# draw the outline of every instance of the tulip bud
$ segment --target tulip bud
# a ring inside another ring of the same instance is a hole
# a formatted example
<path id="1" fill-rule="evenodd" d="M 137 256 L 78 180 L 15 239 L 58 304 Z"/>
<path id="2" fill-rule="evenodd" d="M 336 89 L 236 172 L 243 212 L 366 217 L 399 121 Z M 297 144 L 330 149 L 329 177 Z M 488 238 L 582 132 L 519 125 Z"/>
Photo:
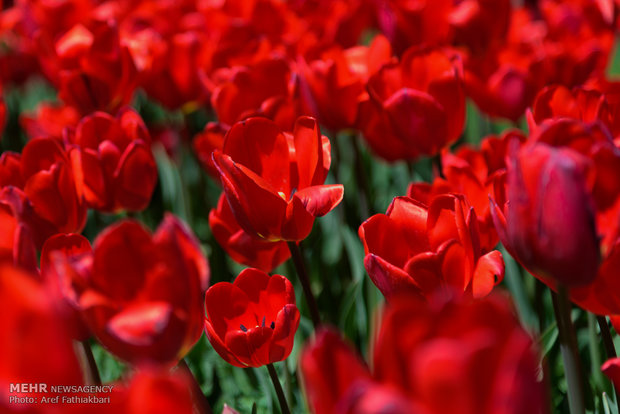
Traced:
<path id="1" fill-rule="evenodd" d="M 570 149 L 555 149 L 541 142 L 518 149 L 515 144 L 510 147 L 506 193 L 508 198 L 503 215 L 496 206 L 493 210 L 494 222 L 502 241 L 516 259 L 532 272 L 543 277 L 551 277 L 568 286 L 589 284 L 596 276 L 599 264 L 599 241 L 597 235 L 592 197 L 589 190 L 588 167 L 586 159 Z"/>

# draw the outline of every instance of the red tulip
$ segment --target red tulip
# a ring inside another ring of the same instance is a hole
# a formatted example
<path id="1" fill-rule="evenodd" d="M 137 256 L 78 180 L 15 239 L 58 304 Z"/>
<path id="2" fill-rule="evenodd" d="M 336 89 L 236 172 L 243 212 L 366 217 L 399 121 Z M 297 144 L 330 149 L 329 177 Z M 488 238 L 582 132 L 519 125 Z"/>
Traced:
<path id="1" fill-rule="evenodd" d="M 157 179 L 157 168 L 151 150 L 151 139 L 146 127 L 138 114 L 130 108 L 123 108 L 115 118 L 103 112 L 96 112 L 82 119 L 74 130 L 69 130 L 66 135 L 70 143 L 69 152 L 75 170 L 79 172 L 86 202 L 93 208 L 106 212 L 113 212 L 123 209 L 133 211 L 139 211 L 145 209 L 150 201 Z"/>
<path id="2" fill-rule="evenodd" d="M 2 138 L 4 129 L 6 125 L 7 119 L 7 107 L 4 99 L 0 97 L 0 141 Z M 2 93 L 2 89 L 0 86 L 0 93 Z"/>
<path id="3" fill-rule="evenodd" d="M 41 277 L 50 296 L 56 298 L 55 302 L 59 315 L 67 321 L 66 325 L 72 328 L 71 336 L 78 340 L 85 340 L 89 338 L 90 334 L 83 316 L 80 312 L 80 307 L 78 301 L 78 292 L 81 294 L 88 281 L 81 278 L 79 273 L 63 266 L 72 261 L 71 266 L 78 267 L 78 261 L 83 260 L 85 265 L 90 265 L 92 247 L 86 238 L 78 234 L 57 234 L 47 239 L 41 250 L 40 269 Z"/>
<path id="4" fill-rule="evenodd" d="M 9 186 L 0 189 L 0 220 L 1 224 L 0 259 L 11 262 L 15 265 L 32 272 L 36 272 L 37 266 L 37 255 L 36 251 L 47 235 L 55 233 L 52 227 L 35 214 L 31 204 L 23 192 L 15 187 Z"/>
<path id="5" fill-rule="evenodd" d="M 31 141 L 26 144 L 21 155 L 21 176 L 24 183 L 23 191 L 36 216 L 45 223 L 45 226 L 33 226 L 32 230 L 39 247 L 46 238 L 55 233 L 80 232 L 86 223 L 86 206 L 83 199 L 81 188 L 72 167 L 68 156 L 59 142 L 51 138 L 40 138 Z"/>
<path id="6" fill-rule="evenodd" d="M 544 120 L 556 117 L 564 117 L 576 119 L 586 122 L 592 122 L 608 116 L 608 110 L 604 96 L 601 92 L 581 87 L 576 87 L 571 90 L 564 86 L 558 85 L 546 87 L 539 92 L 533 104 L 533 120 L 538 124 L 542 123 Z"/>
<path id="7" fill-rule="evenodd" d="M 282 241 L 271 242 L 246 233 L 239 225 L 236 221 L 224 194 L 222 194 L 219 199 L 218 204 L 216 209 L 212 209 L 209 214 L 209 225 L 214 236 L 217 241 L 231 258 L 240 263 L 248 266 L 257 268 L 265 272 L 269 272 L 287 260 L 290 256 L 290 252 L 286 242 Z"/>
<path id="8" fill-rule="evenodd" d="M 73 127 L 79 122 L 80 118 L 79 112 L 73 107 L 65 105 L 55 105 L 45 102 L 38 105 L 34 113 L 20 115 L 20 124 L 30 138 L 36 138 L 44 136 L 62 140 L 63 132 L 66 127 Z"/>
<path id="9" fill-rule="evenodd" d="M 503 212 L 497 205 L 492 210 L 495 225 L 503 244 L 525 267 L 544 278 L 550 277 L 568 286 L 576 286 L 590 283 L 596 276 L 600 261 L 599 244 L 595 223 L 595 211 L 589 183 L 587 159 L 576 152 L 565 148 L 553 148 L 543 143 L 533 143 L 520 149 L 515 145 L 510 149 L 506 193 L 508 201 Z"/>
<path id="10" fill-rule="evenodd" d="M 499 200 L 504 200 L 503 189 L 505 178 L 505 160 L 507 142 L 514 139 L 524 142 L 526 138 L 520 130 L 507 130 L 501 137 L 491 136 L 485 137 L 481 143 L 479 150 L 468 146 L 461 146 L 454 154 L 445 150 L 441 156 L 442 175 L 435 178 L 432 184 L 418 182 L 410 184 L 407 195 L 427 205 L 431 203 L 432 199 L 441 194 L 457 193 L 465 195 L 476 213 L 478 224 L 480 245 L 483 252 L 491 251 L 499 241 L 493 222 L 489 205 L 489 197 Z"/>
<path id="11" fill-rule="evenodd" d="M 410 1 L 396 0 L 383 1 L 376 0 L 372 1 L 376 6 L 378 24 L 382 31 L 389 39 L 398 55 L 412 45 L 419 45 L 426 44 L 433 45 L 444 44 L 450 37 L 450 23 L 448 18 L 453 8 L 453 0 L 439 0 L 428 2 L 417 0 Z"/>
<path id="12" fill-rule="evenodd" d="M 359 235 L 363 242 L 366 254 L 364 262 L 367 271 L 373 282 L 388 299 L 404 290 L 413 291 L 423 297 L 431 297 L 439 288 L 449 295 L 453 294 L 480 297 L 487 295 L 504 276 L 504 263 L 500 252 L 495 250 L 484 254 L 480 249 L 476 215 L 463 196 L 451 195 L 440 195 L 431 200 L 429 207 L 408 197 L 398 197 L 393 200 L 385 215 L 377 214 L 365 221 L 359 228 Z"/>
<path id="13" fill-rule="evenodd" d="M 129 35 L 129 47 L 134 60 L 139 62 L 138 67 L 141 83 L 149 95 L 170 109 L 182 109 L 189 112 L 201 104 L 208 101 L 209 94 L 202 81 L 199 70 L 208 59 L 204 57 L 206 48 L 204 34 L 200 33 L 207 25 L 203 22 L 200 31 L 189 28 L 178 33 L 171 33 L 167 36 L 163 36 L 170 28 L 159 31 L 154 27 L 148 25 L 145 29 L 142 22 L 138 21 L 136 25 L 139 30 Z M 153 11 L 156 16 L 174 15 L 176 11 L 167 9 Z M 171 21 L 179 21 L 187 18 L 177 11 L 180 16 L 170 17 Z M 163 8 L 162 3 L 157 5 Z"/>
<path id="14" fill-rule="evenodd" d="M 252 118 L 234 125 L 226 135 L 223 151 L 214 150 L 213 161 L 218 170 L 224 191 L 237 222 L 247 233 L 271 241 L 283 240 L 298 241 L 308 236 L 315 218 L 327 214 L 343 199 L 343 185 L 323 185 L 331 162 L 329 140 L 321 135 L 316 120 L 302 116 L 297 121 L 292 135 L 283 133 L 274 122 L 263 118 Z"/>
<path id="15" fill-rule="evenodd" d="M 11 186 L 22 188 L 24 183 L 21 174 L 21 154 L 9 151 L 4 151 L 0 156 L 0 187 Z"/>
<path id="16" fill-rule="evenodd" d="M 523 414 L 548 412 L 543 384 L 537 380 L 539 360 L 530 337 L 520 326 L 510 303 L 504 297 L 497 295 L 474 301 L 443 302 L 432 299 L 430 304 L 418 301 L 415 297 L 403 295 L 390 302 L 383 317 L 373 350 L 372 372 L 359 360 L 354 351 L 335 334 L 330 332 L 319 332 L 314 340 L 302 350 L 300 366 L 310 409 L 314 414 L 387 412 L 395 413 L 438 414 L 456 412 L 466 414 Z"/>
<path id="17" fill-rule="evenodd" d="M 360 104 L 359 126 L 372 150 L 388 161 L 416 158 L 421 155 L 432 155 L 437 153 L 445 146 L 456 140 L 462 132 L 465 118 L 465 97 L 462 79 L 462 68 L 458 57 L 451 57 L 448 52 L 437 49 L 424 50 L 411 47 L 402 57 L 399 63 L 385 64 L 368 82 L 369 99 Z"/>
<path id="18" fill-rule="evenodd" d="M 230 125 L 252 116 L 265 116 L 275 121 L 281 128 L 288 130 L 292 127 L 297 116 L 298 111 L 293 100 L 294 80 L 289 64 L 284 58 L 271 58 L 246 67 L 237 67 L 232 69 L 227 79 L 216 86 L 211 97 L 211 103 L 217 115 L 219 122 Z"/>
<path id="19" fill-rule="evenodd" d="M 300 315 L 295 303 L 295 295 L 293 286 L 284 276 L 276 275 L 270 276 L 256 269 L 248 268 L 241 272 L 233 283 L 221 282 L 214 285 L 207 291 L 205 302 L 207 314 L 205 321 L 205 331 L 208 339 L 219 355 L 230 364 L 240 367 L 257 367 L 286 359 L 292 350 L 295 333 L 299 325 Z"/>
<path id="20" fill-rule="evenodd" d="M 0 266 L 0 301 L 2 305 L 3 316 L 0 321 L 0 327 L 3 333 L 0 337 L 0 383 L 3 388 L 0 398 L 0 412 L 12 412 L 25 410 L 28 404 L 9 402 L 9 395 L 21 396 L 25 394 L 10 392 L 9 384 L 25 383 L 55 385 L 81 385 L 83 381 L 81 371 L 65 321 L 58 317 L 52 298 L 44 288 L 36 281 L 35 277 L 4 264 Z"/>
<path id="21" fill-rule="evenodd" d="M 301 58 L 298 61 L 300 76 L 300 91 L 305 112 L 317 118 L 321 124 L 334 131 L 353 127 L 357 120 L 359 103 L 368 97 L 365 88 L 369 77 L 378 71 L 381 66 L 389 61 L 391 56 L 391 49 L 389 43 L 385 37 L 380 35 L 375 37 L 369 47 L 358 46 L 344 50 L 338 47 L 334 47 L 322 53 L 318 59 L 308 62 Z"/>
<path id="22" fill-rule="evenodd" d="M 347 395 L 355 396 L 355 392 L 349 390 L 364 387 L 367 382 L 371 382 L 372 378 L 368 368 L 362 359 L 356 355 L 349 343 L 345 342 L 337 332 L 327 328 L 320 328 L 310 345 L 306 345 L 302 352 L 299 365 L 301 371 L 307 400 L 312 412 L 316 414 L 327 414 L 336 412 L 340 400 Z"/>
<path id="23" fill-rule="evenodd" d="M 209 278 L 208 264 L 201 252 L 198 240 L 178 219 L 168 214 L 153 236 L 137 222 L 124 221 L 110 227 L 98 236 L 94 243 L 93 252 L 85 258 L 67 256 L 63 263 L 63 256 L 56 256 L 56 270 L 66 272 L 59 277 L 73 282 L 73 292 L 89 327 L 103 346 L 116 356 L 132 363 L 146 361 L 164 364 L 174 364 L 197 342 L 202 330 L 202 300 Z"/>
<path id="24" fill-rule="evenodd" d="M 111 399 L 112 405 L 104 404 L 100 407 L 103 414 L 122 414 L 173 413 L 186 414 L 203 413 L 199 408 L 199 399 L 205 397 L 195 395 L 192 389 L 192 378 L 186 373 L 179 370 L 172 372 L 147 366 L 137 370 L 127 384 L 115 384 Z"/>
<path id="25" fill-rule="evenodd" d="M 54 47 L 54 55 L 50 58 L 52 62 L 47 64 L 47 71 L 52 79 L 58 78 L 59 88 L 59 98 L 69 105 L 77 109 L 84 115 L 99 110 L 113 112 L 130 101 L 136 86 L 136 69 L 128 49 L 120 40 L 117 28 L 109 21 L 96 21 L 88 28 L 78 24 L 72 28 L 56 41 Z"/>
<path id="26" fill-rule="evenodd" d="M 212 157 L 213 150 L 222 150 L 225 136 L 229 128 L 221 123 L 209 122 L 201 132 L 195 136 L 192 142 L 192 146 L 197 157 L 205 171 L 213 177 L 218 178 L 218 172 Z"/>
<path id="27" fill-rule="evenodd" d="M 449 21 L 454 33 L 453 35 L 456 43 L 466 45 L 472 54 L 481 55 L 502 46 L 504 42 L 510 25 L 511 9 L 511 4 L 510 0 L 465 0 L 455 4 L 449 16 Z"/>

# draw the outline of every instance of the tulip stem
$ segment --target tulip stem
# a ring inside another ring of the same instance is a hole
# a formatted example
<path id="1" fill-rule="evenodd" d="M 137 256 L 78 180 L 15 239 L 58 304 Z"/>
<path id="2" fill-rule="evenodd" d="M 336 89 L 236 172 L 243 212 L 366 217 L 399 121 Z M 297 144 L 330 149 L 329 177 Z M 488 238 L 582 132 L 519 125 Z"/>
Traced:
<path id="1" fill-rule="evenodd" d="M 607 359 L 610 359 L 616 357 L 616 353 L 615 348 L 607 320 L 605 316 L 597 315 L 596 318 L 600 328 L 602 338 L 606 353 Z"/>
<path id="2" fill-rule="evenodd" d="M 290 410 L 288 405 L 281 385 L 278 376 L 274 367 L 272 363 L 266 365 L 271 379 L 273 383 L 279 402 L 281 409 L 282 414 L 290 414 Z"/>
<path id="3" fill-rule="evenodd" d="M 299 247 L 296 242 L 292 241 L 287 242 L 293 261 L 297 273 L 300 280 L 309 309 L 312 321 L 315 329 L 321 324 L 318 308 L 315 298 L 312 292 L 305 264 Z"/>
<path id="4" fill-rule="evenodd" d="M 443 166 L 442 157 L 440 153 L 435 155 L 432 159 L 436 177 L 445 178 L 444 174 L 443 173 Z"/>
<path id="5" fill-rule="evenodd" d="M 371 192 L 366 171 L 364 167 L 362 153 L 359 142 L 360 138 L 353 133 L 350 137 L 354 151 L 354 164 L 356 176 L 356 181 L 361 188 L 361 192 L 359 195 L 361 220 L 363 221 L 370 217 L 370 208 L 371 200 L 370 196 Z"/>
<path id="6" fill-rule="evenodd" d="M 83 353 L 83 357 L 85 361 L 85 369 L 87 369 L 87 373 L 88 379 L 92 385 L 100 385 L 101 381 L 100 374 L 91 348 L 88 340 L 83 340 L 85 341 L 80 341 Z"/>
<path id="7" fill-rule="evenodd" d="M 606 353 L 607 359 L 615 358 L 617 356 L 615 348 L 607 320 L 606 316 L 596 315 L 596 318 L 600 328 L 601 335 L 605 349 Z M 616 404 L 619 414 L 620 412 L 620 395 L 616 394 Z"/>
<path id="8" fill-rule="evenodd" d="M 181 359 L 178 364 L 178 367 L 187 374 L 189 378 L 192 383 L 192 393 L 194 396 L 194 398 L 198 405 L 199 412 L 203 414 L 212 414 L 212 411 L 210 405 L 199 384 L 196 378 L 193 374 L 191 370 L 184 359 Z"/>
<path id="9" fill-rule="evenodd" d="M 552 300 L 559 333 L 561 353 L 564 365 L 564 369 L 568 387 L 567 391 L 570 411 L 571 414 L 585 414 L 583 391 L 581 376 L 581 369 L 575 331 L 571 317 L 571 307 L 566 286 L 558 285 L 558 293 L 552 292 Z"/>

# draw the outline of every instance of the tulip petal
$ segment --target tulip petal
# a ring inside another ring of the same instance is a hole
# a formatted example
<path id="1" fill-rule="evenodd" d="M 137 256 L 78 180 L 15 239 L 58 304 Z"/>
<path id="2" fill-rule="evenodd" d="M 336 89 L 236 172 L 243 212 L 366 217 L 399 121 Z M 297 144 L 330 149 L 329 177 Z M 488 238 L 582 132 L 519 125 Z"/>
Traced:
<path id="1" fill-rule="evenodd" d="M 228 348 L 220 337 L 215 331 L 212 325 L 209 320 L 205 320 L 205 333 L 209 341 L 215 350 L 224 360 L 233 365 L 239 367 L 244 368 L 248 366 L 248 365 L 240 361 Z"/>
<path id="2" fill-rule="evenodd" d="M 303 204 L 308 213 L 315 217 L 319 217 L 328 213 L 340 203 L 343 199 L 344 187 L 340 184 L 336 184 L 334 185 L 318 185 L 305 188 L 295 193 L 293 197 L 299 198 Z"/>
<path id="3" fill-rule="evenodd" d="M 479 258 L 474 273 L 472 283 L 472 292 L 474 298 L 480 298 L 489 294 L 495 285 L 499 283 L 503 280 L 505 268 L 501 252 L 494 250 Z"/>
<path id="4" fill-rule="evenodd" d="M 147 302 L 131 306 L 125 308 L 108 321 L 107 328 L 110 333 L 121 341 L 132 345 L 141 346 L 146 346 L 152 344 L 155 339 L 163 332 L 168 324 L 173 311 L 172 307 L 169 303 L 163 302 Z"/>
<path id="5" fill-rule="evenodd" d="M 281 220 L 286 216 L 287 200 L 276 194 L 271 186 L 260 177 L 242 165 L 237 164 L 228 156 L 215 149 L 213 153 L 213 161 L 220 174 L 220 178 L 228 201 L 235 217 L 240 226 L 247 232 L 262 237 L 267 237 L 280 234 Z"/>
<path id="6" fill-rule="evenodd" d="M 308 117 L 300 117 L 295 124 L 293 135 L 297 168 L 299 177 L 298 189 L 305 189 L 314 185 L 322 185 L 325 179 L 323 167 L 323 156 L 322 139 L 318 124 L 315 119 Z"/>
<path id="7" fill-rule="evenodd" d="M 364 265 L 368 274 L 373 282 L 386 298 L 390 298 L 394 294 L 401 291 L 419 291 L 420 288 L 416 281 L 405 271 L 398 267 L 393 265 L 377 255 L 369 254 L 364 258 Z"/>
<path id="8" fill-rule="evenodd" d="M 275 321 L 275 325 L 269 352 L 269 361 L 274 362 L 281 361 L 287 358 L 292 350 L 294 341 L 294 335 L 299 325 L 300 318 L 300 314 L 295 304 L 288 304 L 281 309 L 278 313 Z"/>
<path id="9" fill-rule="evenodd" d="M 117 169 L 114 174 L 116 197 L 116 201 L 125 209 L 133 211 L 139 211 L 144 209 L 149 203 L 157 181 L 157 169 L 154 158 L 150 149 L 143 141 L 136 140 L 129 145 L 121 157 L 119 161 Z"/>

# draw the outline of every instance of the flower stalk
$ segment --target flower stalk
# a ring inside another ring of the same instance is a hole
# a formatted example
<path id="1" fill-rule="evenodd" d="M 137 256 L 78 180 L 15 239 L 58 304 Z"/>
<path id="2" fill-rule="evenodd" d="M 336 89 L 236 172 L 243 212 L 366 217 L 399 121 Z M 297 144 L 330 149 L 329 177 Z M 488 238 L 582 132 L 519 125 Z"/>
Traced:
<path id="1" fill-rule="evenodd" d="M 560 348 L 568 387 L 567 391 L 570 411 L 571 414 L 584 414 L 585 410 L 583 392 L 583 385 L 581 377 L 581 370 L 576 337 L 574 326 L 571 317 L 571 308 L 567 290 L 565 286 L 559 284 L 558 289 L 558 293 L 552 292 L 552 300 L 559 333 L 560 343 Z"/>

